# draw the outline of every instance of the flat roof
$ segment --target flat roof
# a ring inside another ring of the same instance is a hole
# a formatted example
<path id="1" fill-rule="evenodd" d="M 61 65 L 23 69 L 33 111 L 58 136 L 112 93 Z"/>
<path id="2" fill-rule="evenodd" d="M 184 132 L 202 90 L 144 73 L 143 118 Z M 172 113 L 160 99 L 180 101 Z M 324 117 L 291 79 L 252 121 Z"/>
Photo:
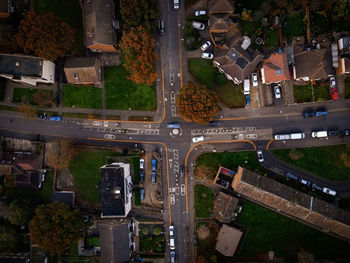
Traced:
<path id="1" fill-rule="evenodd" d="M 0 73 L 3 74 L 13 75 L 15 79 L 19 79 L 21 75 L 24 76 L 41 77 L 43 64 L 43 59 L 37 57 L 29 56 L 24 55 L 0 54 Z"/>
<path id="2" fill-rule="evenodd" d="M 218 240 L 216 244 L 216 250 L 218 251 L 225 256 L 229 257 L 233 256 L 237 248 L 243 233 L 239 230 L 235 228 L 231 227 L 228 226 L 224 224 L 220 230 L 219 234 L 218 235 Z"/>

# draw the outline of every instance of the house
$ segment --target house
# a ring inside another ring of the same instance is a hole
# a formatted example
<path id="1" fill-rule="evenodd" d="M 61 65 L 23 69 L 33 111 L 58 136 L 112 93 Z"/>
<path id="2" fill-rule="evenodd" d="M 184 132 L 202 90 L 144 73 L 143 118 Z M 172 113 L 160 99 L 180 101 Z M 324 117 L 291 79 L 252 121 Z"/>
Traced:
<path id="1" fill-rule="evenodd" d="M 312 49 L 308 48 L 304 49 L 302 47 L 294 46 L 294 56 L 295 64 L 293 68 L 293 78 L 298 81 L 301 80 L 306 81 L 313 80 L 326 79 L 335 74 L 334 68 L 333 67 L 331 51 L 330 49 Z"/>
<path id="2" fill-rule="evenodd" d="M 338 40 L 338 51 L 339 49 L 338 63 L 339 65 L 337 69 L 337 74 L 350 74 L 350 36 L 346 36 L 348 37 L 344 37 Z"/>
<path id="3" fill-rule="evenodd" d="M 256 50 L 254 51 L 249 47 L 250 43 L 250 39 L 247 37 L 243 37 L 240 33 L 236 33 L 232 39 L 226 44 L 221 48 L 215 48 L 214 52 L 215 56 L 213 62 L 214 66 L 218 68 L 219 72 L 225 74 L 226 78 L 233 81 L 238 84 L 242 83 L 244 79 L 254 72 L 263 59 L 263 54 Z"/>
<path id="4" fill-rule="evenodd" d="M 11 187 L 21 187 L 28 188 L 37 189 L 41 188 L 42 184 L 45 179 L 46 170 L 42 170 L 41 163 L 41 159 L 40 155 L 35 154 L 21 153 L 11 153 L 3 152 L 0 158 L 0 175 L 5 177 L 6 186 Z"/>
<path id="5" fill-rule="evenodd" d="M 225 256 L 229 257 L 233 256 L 237 248 L 243 233 L 239 230 L 235 228 L 229 226 L 225 224 L 223 224 L 220 230 L 218 235 L 218 239 L 216 245 L 216 250 Z"/>
<path id="6" fill-rule="evenodd" d="M 339 61 L 339 65 L 336 71 L 337 74 L 350 74 L 350 56 L 342 56 L 344 57 L 339 56 L 338 61 Z"/>
<path id="7" fill-rule="evenodd" d="M 75 192 L 71 191 L 54 191 L 52 194 L 52 202 L 57 201 L 62 202 L 70 206 L 74 206 L 75 196 Z"/>
<path id="8" fill-rule="evenodd" d="M 286 53 L 282 52 L 280 53 L 274 53 L 270 55 L 270 57 L 264 60 L 262 69 L 261 70 L 262 83 L 265 84 L 278 83 L 282 81 L 285 81 L 290 79 L 289 73 L 288 62 Z"/>
<path id="9" fill-rule="evenodd" d="M 126 217 L 131 209 L 132 187 L 131 177 L 130 172 L 130 164 L 126 163 L 113 163 L 111 164 L 102 166 L 100 169 L 100 173 L 101 177 L 99 185 L 99 196 L 100 202 L 102 209 L 101 218 Z"/>
<path id="10" fill-rule="evenodd" d="M 347 37 L 343 37 L 338 40 L 338 44 L 339 54 L 342 55 L 340 54 L 345 54 L 349 55 L 350 51 L 350 36 L 345 36 Z"/>
<path id="11" fill-rule="evenodd" d="M 267 177 L 259 175 L 243 168 L 239 167 L 232 183 L 232 187 L 236 193 L 249 200 L 272 210 L 290 217 L 321 231 L 330 233 L 344 239 L 350 240 L 350 213 L 332 204 L 326 202 L 307 194 L 301 192 Z"/>
<path id="12" fill-rule="evenodd" d="M 132 253 L 135 247 L 135 243 L 133 241 L 133 236 L 134 226 L 133 222 L 129 219 L 121 219 L 119 220 L 106 220 L 100 221 L 99 225 L 100 245 L 100 253 L 101 251 L 100 260 L 101 263 L 121 263 L 130 262 Z"/>
<path id="13" fill-rule="evenodd" d="M 94 52 L 117 52 L 117 39 L 115 29 L 117 29 L 117 22 L 115 19 L 115 6 L 113 0 L 82 0 L 83 5 L 84 27 L 85 33 L 84 31 L 85 46 Z"/>
<path id="14" fill-rule="evenodd" d="M 55 82 L 55 65 L 53 62 L 37 57 L 27 55 L 19 54 L 0 54 L 0 77 L 4 77 L 17 82 L 29 84 L 35 86 L 38 82 L 51 84 Z"/>
<path id="15" fill-rule="evenodd" d="M 99 59 L 96 57 L 81 57 L 77 58 L 70 58 L 65 61 L 64 71 L 68 83 L 72 84 L 89 85 L 97 85 L 101 83 L 101 68 Z"/>
<path id="16" fill-rule="evenodd" d="M 210 0 L 209 3 L 209 12 L 208 10 L 209 15 L 214 14 L 226 14 L 231 15 L 234 13 L 235 7 L 235 1 L 233 0 Z"/>
<path id="17" fill-rule="evenodd" d="M 219 221 L 225 223 L 229 224 L 234 216 L 234 213 L 238 203 L 238 199 L 222 192 L 219 192 L 219 193 L 214 201 L 213 212 L 213 217 Z"/>
<path id="18" fill-rule="evenodd" d="M 12 0 L 1 0 L 0 3 L 0 18 L 8 18 L 10 15 L 14 10 L 14 9 L 12 5 Z"/>

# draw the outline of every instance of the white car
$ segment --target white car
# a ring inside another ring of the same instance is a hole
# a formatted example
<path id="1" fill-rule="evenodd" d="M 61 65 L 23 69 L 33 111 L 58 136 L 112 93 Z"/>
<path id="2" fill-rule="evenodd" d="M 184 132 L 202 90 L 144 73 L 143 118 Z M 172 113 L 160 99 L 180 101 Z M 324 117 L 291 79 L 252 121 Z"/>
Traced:
<path id="1" fill-rule="evenodd" d="M 194 137 L 192 138 L 192 142 L 195 143 L 202 141 L 204 141 L 204 136 L 197 136 L 199 137 Z"/>
<path id="2" fill-rule="evenodd" d="M 210 60 L 214 58 L 214 55 L 211 53 L 202 53 L 201 56 L 201 58 L 205 59 L 209 59 Z"/>
<path id="3" fill-rule="evenodd" d="M 330 86 L 331 88 L 335 88 L 336 86 L 336 80 L 334 76 L 330 77 Z"/>
<path id="4" fill-rule="evenodd" d="M 263 154 L 261 150 L 258 150 L 257 153 L 258 160 L 260 163 L 264 162 L 264 159 Z"/>
<path id="5" fill-rule="evenodd" d="M 145 161 L 142 157 L 139 162 L 140 169 L 144 169 L 144 165 Z"/>
<path id="6" fill-rule="evenodd" d="M 280 86 L 275 86 L 274 89 L 275 97 L 276 99 L 280 99 L 281 97 L 281 91 Z"/>
<path id="7" fill-rule="evenodd" d="M 206 41 L 201 47 L 201 50 L 204 51 L 211 46 L 211 42 L 210 41 Z"/>
<path id="8" fill-rule="evenodd" d="M 205 29 L 205 25 L 203 23 L 195 21 L 193 21 L 192 24 L 192 26 L 196 29 L 200 30 L 204 30 Z"/>
<path id="9" fill-rule="evenodd" d="M 173 237 L 174 235 L 174 226 L 172 225 L 169 226 L 169 231 L 170 237 Z"/>
<path id="10" fill-rule="evenodd" d="M 195 16 L 199 16 L 206 15 L 206 11 L 204 10 L 198 10 L 196 11 L 195 12 Z"/>
<path id="11" fill-rule="evenodd" d="M 258 78 L 256 73 L 253 73 L 252 76 L 252 83 L 254 87 L 258 86 Z"/>
<path id="12" fill-rule="evenodd" d="M 336 196 L 336 191 L 325 187 L 324 186 L 323 191 L 324 193 L 334 196 Z"/>
<path id="13" fill-rule="evenodd" d="M 173 0 L 173 5 L 174 9 L 177 9 L 175 10 L 179 9 L 180 4 L 179 0 Z"/>

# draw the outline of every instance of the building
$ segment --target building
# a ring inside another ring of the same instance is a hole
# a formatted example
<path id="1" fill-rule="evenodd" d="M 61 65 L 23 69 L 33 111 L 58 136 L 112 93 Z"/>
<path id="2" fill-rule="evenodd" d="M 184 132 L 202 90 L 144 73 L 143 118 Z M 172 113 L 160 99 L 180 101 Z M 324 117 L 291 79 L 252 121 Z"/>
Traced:
<path id="1" fill-rule="evenodd" d="M 130 219 L 121 219 L 119 220 L 106 220 L 100 221 L 99 225 L 100 245 L 100 253 L 101 251 L 100 260 L 101 263 L 126 263 L 130 262 L 131 256 L 134 249 L 135 245 L 133 241 L 133 233 L 134 229 L 133 224 Z"/>
<path id="2" fill-rule="evenodd" d="M 230 223 L 232 219 L 234 216 L 235 210 L 238 204 L 238 199 L 222 192 L 219 192 L 219 193 L 214 201 L 213 212 L 213 217 L 219 221 L 226 224 Z"/>
<path id="3" fill-rule="evenodd" d="M 293 78 L 298 81 L 301 80 L 305 81 L 314 80 L 326 79 L 335 74 L 334 68 L 333 67 L 331 49 L 304 49 L 300 47 L 294 46 L 294 56 L 295 64 L 293 68 Z"/>
<path id="4" fill-rule="evenodd" d="M 5 185 L 9 187 L 21 187 L 28 188 L 37 189 L 41 188 L 43 181 L 44 183 L 46 170 L 40 169 L 42 168 L 42 164 L 40 155 L 27 153 L 5 153 L 7 152 L 1 154 L 0 161 L 0 176 L 3 176 L 5 179 Z"/>
<path id="5" fill-rule="evenodd" d="M 17 82 L 29 84 L 35 86 L 38 82 L 51 84 L 55 82 L 55 65 L 53 62 L 37 57 L 27 55 L 17 54 L 0 54 L 0 77 L 4 77 Z"/>
<path id="6" fill-rule="evenodd" d="M 210 0 L 209 3 L 209 15 L 214 14 L 226 14 L 231 15 L 234 13 L 235 7 L 235 1 L 233 0 Z"/>
<path id="7" fill-rule="evenodd" d="M 345 239 L 350 240 L 350 213 L 344 210 L 326 202 L 304 193 L 297 191 L 290 187 L 275 181 L 269 178 L 239 167 L 237 174 L 236 174 L 232 183 L 232 188 L 240 195 L 254 202 L 277 212 L 288 216 L 324 232 L 333 234 Z"/>
<path id="8" fill-rule="evenodd" d="M 70 206 L 74 206 L 75 197 L 75 193 L 72 191 L 54 191 L 52 194 L 52 202 L 57 201 L 64 203 Z"/>
<path id="9" fill-rule="evenodd" d="M 102 209 L 101 217 L 104 218 L 123 217 L 127 216 L 131 208 L 132 189 L 132 185 L 130 171 L 130 164 L 126 163 L 111 163 L 113 164 L 105 165 L 100 168 L 100 173 L 101 177 L 99 187 L 99 196 L 100 202 Z"/>
<path id="10" fill-rule="evenodd" d="M 250 39 L 247 37 L 243 37 L 240 33 L 236 33 L 233 38 L 221 48 L 215 48 L 214 52 L 215 56 L 213 61 L 214 65 L 218 68 L 219 72 L 224 73 L 228 80 L 233 80 L 237 84 L 242 83 L 244 79 L 254 72 L 263 59 L 263 55 L 257 50 L 254 51 L 249 47 L 250 43 Z"/>
<path id="11" fill-rule="evenodd" d="M 288 80 L 290 79 L 289 72 L 287 57 L 286 53 L 282 52 L 280 53 L 274 53 L 270 55 L 270 57 L 264 60 L 262 69 L 261 70 L 262 83 L 265 84 L 277 83 Z"/>
<path id="12" fill-rule="evenodd" d="M 9 17 L 12 12 L 13 14 L 14 9 L 12 0 L 1 0 L 0 3 L 0 18 L 7 18 Z"/>
<path id="13" fill-rule="evenodd" d="M 339 65 L 337 69 L 337 74 L 350 74 L 350 36 L 346 36 L 348 37 L 344 37 L 338 40 L 338 51 L 339 49 L 338 63 Z"/>
<path id="14" fill-rule="evenodd" d="M 115 6 L 113 0 L 83 0 L 84 30 L 85 46 L 94 52 L 117 52 L 117 42 L 116 31 L 115 31 L 118 27 L 118 23 L 115 19 Z"/>
<path id="15" fill-rule="evenodd" d="M 218 240 L 216 244 L 216 250 L 225 256 L 229 257 L 233 256 L 237 248 L 243 233 L 239 230 L 235 228 L 227 226 L 228 225 L 224 224 L 223 225 L 218 235 Z"/>
<path id="16" fill-rule="evenodd" d="M 64 71 L 68 83 L 72 84 L 91 85 L 99 85 L 101 82 L 101 68 L 99 59 L 96 57 L 81 57 L 77 58 L 70 58 L 65 61 Z"/>

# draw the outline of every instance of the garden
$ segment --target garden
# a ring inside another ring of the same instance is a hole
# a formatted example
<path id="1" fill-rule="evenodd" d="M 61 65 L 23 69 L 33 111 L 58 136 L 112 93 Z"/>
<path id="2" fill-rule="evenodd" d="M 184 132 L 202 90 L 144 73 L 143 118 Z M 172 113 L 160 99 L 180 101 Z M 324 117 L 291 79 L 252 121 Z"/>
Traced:
<path id="1" fill-rule="evenodd" d="M 165 251 L 165 241 L 164 230 L 163 225 L 153 224 L 140 224 L 139 227 L 139 243 L 140 247 L 139 249 L 141 254 L 154 255 L 156 255 L 163 256 Z"/>
<path id="2" fill-rule="evenodd" d="M 13 94 L 13 103 L 19 103 L 36 105 L 45 106 L 51 106 L 54 104 L 53 99 L 53 91 L 51 90 L 34 89 L 30 88 L 15 88 Z"/>
<path id="3" fill-rule="evenodd" d="M 65 108 L 66 107 L 86 108 L 90 108 L 101 109 L 102 107 L 102 100 L 101 89 L 93 86 L 77 86 L 64 84 L 62 87 L 62 97 L 63 95 L 62 104 Z"/>
<path id="4" fill-rule="evenodd" d="M 312 92 L 312 88 L 311 84 L 307 84 L 309 85 L 293 85 L 294 93 L 294 101 L 297 103 L 307 102 L 311 102 L 313 101 Z"/>
<path id="5" fill-rule="evenodd" d="M 214 222 L 200 222 L 196 224 L 197 250 L 197 255 L 206 259 L 210 261 L 207 262 L 218 262 L 216 258 L 215 251 L 216 243 L 219 230 L 217 224 Z M 202 262 L 199 259 L 198 262 Z"/>
<path id="6" fill-rule="evenodd" d="M 213 203 L 215 198 L 215 194 L 212 189 L 200 184 L 196 184 L 198 185 L 195 185 L 195 212 L 196 218 L 210 218 L 212 213 Z"/>

